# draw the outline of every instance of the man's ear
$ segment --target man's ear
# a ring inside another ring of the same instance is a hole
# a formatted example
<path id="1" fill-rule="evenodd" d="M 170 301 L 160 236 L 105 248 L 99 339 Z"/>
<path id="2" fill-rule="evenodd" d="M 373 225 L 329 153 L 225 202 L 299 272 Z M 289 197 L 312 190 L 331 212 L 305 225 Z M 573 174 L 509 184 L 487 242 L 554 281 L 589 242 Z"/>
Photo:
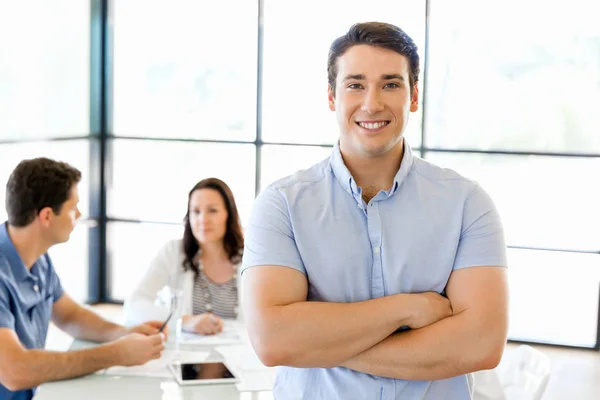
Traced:
<path id="1" fill-rule="evenodd" d="M 37 216 L 39 219 L 42 226 L 47 227 L 50 223 L 50 221 L 54 213 L 51 207 L 44 207 L 39 211 Z"/>
<path id="2" fill-rule="evenodd" d="M 418 109 L 419 101 L 419 97 L 418 82 L 415 82 L 411 97 L 410 110 L 412 112 L 416 112 Z"/>
<path id="3" fill-rule="evenodd" d="M 328 84 L 328 102 L 329 108 L 331 111 L 335 111 L 335 94 L 333 89 L 330 84 L 329 86 Z"/>

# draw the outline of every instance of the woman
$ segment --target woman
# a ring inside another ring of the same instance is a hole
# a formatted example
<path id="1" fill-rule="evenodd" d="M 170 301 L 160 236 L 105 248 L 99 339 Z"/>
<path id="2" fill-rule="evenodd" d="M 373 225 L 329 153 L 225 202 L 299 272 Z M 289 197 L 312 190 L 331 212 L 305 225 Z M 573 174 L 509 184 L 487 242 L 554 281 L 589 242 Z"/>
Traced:
<path id="1" fill-rule="evenodd" d="M 231 189 L 222 181 L 215 178 L 208 178 L 197 183 L 189 192 L 183 239 L 170 241 L 161 248 L 137 288 L 123 306 L 127 324 L 133 324 L 149 317 L 167 319 L 169 308 L 154 305 L 158 291 L 167 286 L 172 290 L 182 290 L 180 310 L 182 314 L 182 328 L 186 331 L 207 335 L 218 333 L 223 329 L 223 319 L 238 319 L 239 301 L 237 279 L 239 266 L 243 249 L 243 235 L 237 208 Z"/>

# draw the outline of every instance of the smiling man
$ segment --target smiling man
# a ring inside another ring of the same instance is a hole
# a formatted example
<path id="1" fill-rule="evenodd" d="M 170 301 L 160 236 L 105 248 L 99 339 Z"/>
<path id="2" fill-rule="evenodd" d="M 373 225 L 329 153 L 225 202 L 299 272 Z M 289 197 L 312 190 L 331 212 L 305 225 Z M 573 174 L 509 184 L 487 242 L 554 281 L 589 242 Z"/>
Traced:
<path id="1" fill-rule="evenodd" d="M 477 183 L 416 157 L 403 137 L 411 113 L 418 109 L 419 58 L 413 41 L 398 27 L 381 23 L 359 23 L 332 44 L 328 60 L 329 108 L 336 113 L 340 136 L 329 159 L 270 185 L 256 200 L 246 234 L 242 281 L 243 304 L 251 342 L 265 365 L 281 365 L 274 389 L 276 399 L 468 399 L 472 397 L 471 372 L 495 367 L 502 356 L 507 333 L 507 291 L 505 246 L 502 225 L 492 201 Z"/>
<path id="2" fill-rule="evenodd" d="M 129 328 L 110 322 L 78 304 L 64 291 L 47 252 L 50 247 L 68 240 L 80 215 L 78 207 L 78 185 L 82 174 L 70 165 L 45 158 L 22 160 L 10 175 L 6 188 L 6 205 L 8 221 L 0 226 L 0 400 L 29 400 L 35 393 L 35 387 L 44 382 L 76 377 L 116 365 L 139 365 L 161 356 L 165 336 L 157 330 L 162 321 L 154 321 Z M 76 338 L 106 343 L 90 349 L 64 352 L 45 351 L 44 347 L 50 319 L 60 328 Z"/>

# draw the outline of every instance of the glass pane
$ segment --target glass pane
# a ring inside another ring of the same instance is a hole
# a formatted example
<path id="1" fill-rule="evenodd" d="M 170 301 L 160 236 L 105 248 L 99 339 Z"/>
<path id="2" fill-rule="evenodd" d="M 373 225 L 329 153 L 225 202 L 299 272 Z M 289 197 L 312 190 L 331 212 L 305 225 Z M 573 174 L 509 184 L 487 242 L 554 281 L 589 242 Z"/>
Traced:
<path id="1" fill-rule="evenodd" d="M 257 2 L 242 0 L 224 0 L 207 3 L 195 0 L 179 0 L 159 1 L 129 0 L 112 2 L 114 19 L 114 130 L 116 135 L 155 137 L 179 137 L 205 139 L 254 141 L 256 128 L 257 46 Z"/>
<path id="2" fill-rule="evenodd" d="M 550 2 L 539 0 L 515 0 L 491 2 L 471 0 L 453 1 L 433 1 L 431 9 L 430 55 L 427 80 L 427 147 L 574 152 L 600 152 L 600 49 L 600 26 L 597 21 L 598 9 L 597 3 L 586 0 L 577 0 L 565 2 Z"/>
<path id="3" fill-rule="evenodd" d="M 114 300 L 124 300 L 135 288 L 149 267 L 150 263 L 158 251 L 168 240 L 182 238 L 183 234 L 183 225 L 140 223 L 130 223 L 110 222 L 107 226 L 107 238 L 108 268 L 110 287 L 110 297 Z"/>
<path id="4" fill-rule="evenodd" d="M 427 152 L 426 156 L 428 160 L 440 165 L 451 168 L 468 177 L 477 180 L 489 193 L 497 205 L 505 227 L 508 245 L 585 250 L 597 250 L 600 246 L 600 214 L 597 210 L 600 203 L 600 192 L 590 180 L 600 168 L 600 159 L 532 156 L 518 156 L 475 154 L 456 154 Z M 589 175 L 589 179 L 576 178 Z"/>
<path id="5" fill-rule="evenodd" d="M 510 294 L 510 322 L 509 339 L 587 347 L 593 347 L 596 343 L 596 339 L 600 277 L 600 256 L 595 254 L 552 252 L 510 249 L 508 253 Z"/>
<path id="6" fill-rule="evenodd" d="M 153 221 L 181 222 L 185 215 L 189 190 L 200 180 L 209 177 L 217 177 L 229 185 L 234 195 L 243 223 L 249 214 L 255 195 L 255 146 L 247 144 L 231 144 L 145 141 L 117 139 L 113 141 L 113 163 L 112 174 L 108 174 L 107 192 L 108 215 L 115 217 Z M 131 157 L 135 153 L 135 162 Z"/>
<path id="7" fill-rule="evenodd" d="M 55 268 L 65 291 L 76 300 L 82 303 L 88 300 L 88 273 L 89 229 L 87 223 L 82 222 L 75 227 L 68 242 L 53 246 L 49 251 L 51 257 Z"/>
<path id="8" fill-rule="evenodd" d="M 332 149 L 331 147 L 295 146 L 265 145 L 261 151 L 261 189 L 265 188 L 270 184 L 299 170 L 306 169 L 330 156 Z"/>
<path id="9" fill-rule="evenodd" d="M 78 0 L 60 0 L 50 1 L 37 0 L 24 2 L 18 1 L 0 1 L 0 139 L 47 137 L 80 136 L 89 134 L 89 62 L 90 2 Z"/>
<path id="10" fill-rule="evenodd" d="M 299 2 L 290 2 L 274 0 L 265 0 L 264 15 L 263 90 L 262 135 L 265 141 L 284 143 L 299 143 L 332 144 L 338 139 L 339 133 L 334 113 L 327 108 L 327 60 L 329 47 L 332 41 L 346 32 L 353 23 L 364 21 L 379 21 L 392 23 L 399 26 L 411 36 L 420 50 L 422 70 L 424 57 L 425 1 L 373 0 L 368 2 L 360 0 L 342 0 L 328 1 L 310 0 Z M 421 111 L 412 114 L 405 136 L 412 147 L 420 147 Z M 285 93 L 284 88 L 291 90 Z"/>
<path id="11" fill-rule="evenodd" d="M 64 141 L 36 142 L 0 144 L 0 201 L 2 205 L 0 208 L 0 220 L 3 221 L 7 219 L 5 204 L 6 184 L 11 173 L 21 160 L 39 157 L 46 157 L 60 161 L 67 162 L 81 171 L 82 175 L 82 179 L 78 187 L 80 199 L 79 207 L 83 218 L 88 217 L 89 205 L 89 152 L 90 144 L 88 140 L 76 140 L 72 141 Z"/>

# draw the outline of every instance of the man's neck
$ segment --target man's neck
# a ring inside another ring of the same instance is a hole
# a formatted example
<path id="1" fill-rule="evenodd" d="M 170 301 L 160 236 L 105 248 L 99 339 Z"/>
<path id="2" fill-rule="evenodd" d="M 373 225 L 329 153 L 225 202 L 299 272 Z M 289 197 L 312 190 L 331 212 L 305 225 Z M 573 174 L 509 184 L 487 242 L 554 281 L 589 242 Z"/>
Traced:
<path id="1" fill-rule="evenodd" d="M 342 153 L 342 157 L 346 166 L 352 175 L 357 185 L 362 188 L 363 192 L 367 191 L 375 194 L 382 190 L 386 190 L 390 189 L 401 164 L 404 152 L 403 140 L 385 154 L 377 157 L 365 157 L 353 154 L 349 155 Z"/>
<path id="2" fill-rule="evenodd" d="M 30 225 L 26 227 L 15 227 L 7 224 L 7 228 L 8 234 L 21 259 L 28 270 L 30 270 L 38 259 L 47 252 L 50 246 L 46 245 L 40 234 L 34 226 Z"/>

